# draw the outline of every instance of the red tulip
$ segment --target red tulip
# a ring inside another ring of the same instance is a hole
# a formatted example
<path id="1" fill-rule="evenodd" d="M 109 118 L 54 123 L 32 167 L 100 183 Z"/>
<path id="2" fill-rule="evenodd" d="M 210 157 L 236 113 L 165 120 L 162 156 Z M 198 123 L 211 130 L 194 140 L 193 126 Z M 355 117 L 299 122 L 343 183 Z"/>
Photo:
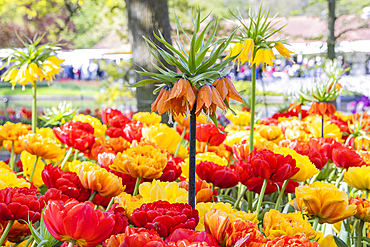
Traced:
<path id="1" fill-rule="evenodd" d="M 294 247 L 298 246 L 305 247 L 320 247 L 320 245 L 316 242 L 312 242 L 308 239 L 303 236 L 299 235 L 291 236 L 289 236 L 285 235 L 287 236 L 282 236 L 274 239 L 267 242 L 265 246 L 268 247 Z"/>
<path id="2" fill-rule="evenodd" d="M 40 218 L 40 213 L 43 207 L 43 203 L 37 198 L 36 190 L 32 189 L 24 188 L 16 188 L 7 188 L 0 190 L 0 219 L 4 221 L 14 220 L 18 220 L 22 224 L 29 222 L 36 223 Z"/>
<path id="3" fill-rule="evenodd" d="M 103 109 L 101 113 L 102 118 L 102 122 L 108 126 L 109 127 L 123 128 L 126 124 L 131 122 L 131 120 L 124 116 L 121 111 L 115 109 L 107 108 L 108 109 Z"/>
<path id="4" fill-rule="evenodd" d="M 124 242 L 120 244 L 120 247 L 165 247 L 165 245 L 162 239 L 154 229 L 149 230 L 144 228 L 136 228 L 128 226 L 126 227 L 124 238 Z"/>
<path id="5" fill-rule="evenodd" d="M 295 161 L 290 155 L 284 156 L 285 155 L 276 154 L 269 150 L 264 150 L 258 151 L 255 149 L 248 157 L 246 162 L 242 160 L 238 160 L 236 163 L 236 173 L 238 178 L 241 183 L 247 186 L 248 190 L 260 193 L 264 179 L 268 179 L 268 182 L 265 194 L 270 194 L 277 190 L 277 183 L 282 182 L 289 179 L 297 173 L 299 169 L 296 165 Z"/>
<path id="6" fill-rule="evenodd" d="M 124 128 L 123 129 L 123 136 L 127 141 L 132 142 L 133 140 L 140 141 L 142 137 L 142 131 L 143 123 L 139 121 L 135 121 L 137 122 L 133 122 L 126 124 Z"/>
<path id="7" fill-rule="evenodd" d="M 52 236 L 56 239 L 64 242 L 68 242 L 72 239 L 76 240 L 76 245 L 80 247 L 94 247 L 100 244 L 111 235 L 115 225 L 115 218 L 113 214 L 109 212 L 104 212 L 97 209 L 94 211 L 94 204 L 88 201 L 84 203 L 80 203 L 74 199 L 70 199 L 63 205 L 60 204 L 54 201 L 50 201 L 43 213 L 43 218 L 47 229 Z"/>
<path id="8" fill-rule="evenodd" d="M 125 135 L 122 128 L 112 127 L 108 128 L 107 127 L 106 134 L 106 135 L 110 137 L 110 138 L 114 138 L 123 137 L 125 138 Z"/>
<path id="9" fill-rule="evenodd" d="M 212 162 L 205 161 L 201 161 L 196 167 L 196 172 L 199 177 L 200 178 L 208 182 L 208 183 L 212 183 L 214 186 L 222 188 L 230 188 L 235 186 L 238 184 L 238 180 L 235 171 L 235 167 L 233 166 L 228 167 L 219 165 Z"/>
<path id="10" fill-rule="evenodd" d="M 279 125 L 279 121 L 277 119 L 271 118 L 266 118 L 268 119 L 263 119 L 258 123 L 261 125 L 266 125 L 277 126 Z"/>
<path id="11" fill-rule="evenodd" d="M 208 245 L 202 245 L 205 246 L 219 246 L 217 240 L 210 234 L 203 232 L 196 231 L 188 229 L 177 229 L 166 238 L 165 243 L 168 243 L 167 244 L 171 242 L 177 243 L 178 244 L 173 246 L 180 246 L 179 242 L 183 240 L 187 240 L 188 241 L 187 245 L 182 245 L 185 246 L 193 246 L 192 243 L 204 243 Z M 193 245 L 196 246 L 198 245 Z"/>
<path id="12" fill-rule="evenodd" d="M 332 138 L 328 137 L 329 138 L 321 138 L 319 139 L 315 138 L 311 138 L 310 143 L 309 141 L 310 148 L 317 152 L 318 152 L 326 157 L 330 160 L 332 160 L 332 152 L 333 148 L 338 148 L 343 146 L 342 144 L 336 141 Z"/>
<path id="13" fill-rule="evenodd" d="M 95 141 L 94 132 L 94 128 L 88 123 L 84 123 L 77 121 L 76 122 L 70 121 L 59 127 L 53 127 L 53 131 L 58 140 L 63 143 L 70 147 L 77 149 L 80 151 L 84 151 L 92 147 Z"/>
<path id="14" fill-rule="evenodd" d="M 221 133 L 220 131 L 224 132 L 224 128 L 220 125 L 218 126 L 219 130 L 213 123 L 206 123 L 204 124 L 198 124 L 196 129 L 197 133 L 197 141 L 209 143 L 210 146 L 217 146 L 221 145 L 226 138 L 226 134 Z"/>
<path id="15" fill-rule="evenodd" d="M 199 221 L 198 211 L 187 204 L 181 203 L 170 203 L 166 201 L 155 201 L 157 202 L 144 204 L 139 208 L 135 209 L 131 215 L 131 218 L 135 225 L 139 227 L 144 227 L 148 229 L 155 229 L 161 237 L 166 237 L 177 229 L 181 228 L 194 229 L 197 225 Z"/>
<path id="16" fill-rule="evenodd" d="M 359 167 L 363 165 L 366 165 L 366 163 L 359 154 L 354 151 L 354 150 L 347 147 L 342 147 L 338 148 L 334 148 L 332 151 L 332 159 L 334 163 L 337 167 L 339 167 L 343 168 L 347 170 L 350 167 Z"/>
<path id="17" fill-rule="evenodd" d="M 312 149 L 300 150 L 302 149 L 297 148 L 293 149 L 299 154 L 308 156 L 308 157 L 313 164 L 315 164 L 316 168 L 320 170 L 325 166 L 328 161 L 328 157 L 327 157 Z"/>
<path id="18" fill-rule="evenodd" d="M 49 201 L 54 200 L 52 201 L 57 201 L 61 203 L 67 202 L 66 201 L 70 198 L 66 195 L 61 193 L 63 192 L 62 191 L 54 188 L 49 188 L 45 193 L 45 194 L 40 197 L 40 201 L 43 202 L 42 207 L 46 206 L 47 205 Z"/>
<path id="19" fill-rule="evenodd" d="M 111 235 L 115 235 L 120 233 L 124 233 L 127 226 L 129 226 L 128 218 L 126 217 L 124 208 L 120 207 L 117 207 L 118 204 L 113 204 L 113 206 L 109 208 L 110 209 L 106 212 L 113 215 L 115 223 L 115 225 L 111 233 Z"/>
<path id="20" fill-rule="evenodd" d="M 42 172 L 42 177 L 44 184 L 50 189 L 55 188 L 63 192 L 62 193 L 70 198 L 74 198 L 81 202 L 85 201 L 90 197 L 91 192 L 83 187 L 77 174 L 73 172 L 63 172 L 59 167 L 55 167 L 50 164 L 46 166 Z"/>
<path id="21" fill-rule="evenodd" d="M 182 172 L 181 165 L 179 165 L 185 161 L 182 158 L 178 157 L 174 157 L 171 155 L 168 159 L 167 164 L 164 170 L 162 176 L 158 179 L 161 181 L 168 182 L 172 182 L 177 180 L 177 178 L 179 178 Z"/>

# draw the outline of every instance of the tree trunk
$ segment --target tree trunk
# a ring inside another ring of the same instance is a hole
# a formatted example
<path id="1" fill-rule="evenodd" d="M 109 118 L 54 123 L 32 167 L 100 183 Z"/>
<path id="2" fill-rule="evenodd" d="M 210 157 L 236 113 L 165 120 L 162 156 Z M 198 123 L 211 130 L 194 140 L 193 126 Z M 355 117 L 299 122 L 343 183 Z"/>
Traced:
<path id="1" fill-rule="evenodd" d="M 332 60 L 336 57 L 335 52 L 335 47 L 336 39 L 334 31 L 335 33 L 335 25 L 336 17 L 335 12 L 336 4 L 335 0 L 328 0 L 328 13 L 329 11 L 328 18 L 328 30 L 327 47 L 328 51 L 327 52 L 327 57 Z"/>
<path id="2" fill-rule="evenodd" d="M 171 44 L 171 29 L 169 20 L 167 0 L 125 0 L 126 4 L 128 22 L 129 32 L 129 40 L 132 47 L 133 62 L 135 70 L 142 70 L 141 67 L 150 72 L 156 72 L 156 70 L 152 63 L 158 64 L 158 63 L 149 51 L 144 39 L 143 36 L 151 40 L 165 49 L 163 45 L 154 38 L 153 31 L 158 34 L 158 30 L 160 30 L 166 40 Z M 153 95 L 153 91 L 155 88 L 155 84 L 150 84 L 136 89 L 136 94 L 138 109 L 138 111 L 151 111 L 151 104 L 155 99 L 157 95 Z M 138 81 L 148 78 L 135 73 L 135 80 Z"/>

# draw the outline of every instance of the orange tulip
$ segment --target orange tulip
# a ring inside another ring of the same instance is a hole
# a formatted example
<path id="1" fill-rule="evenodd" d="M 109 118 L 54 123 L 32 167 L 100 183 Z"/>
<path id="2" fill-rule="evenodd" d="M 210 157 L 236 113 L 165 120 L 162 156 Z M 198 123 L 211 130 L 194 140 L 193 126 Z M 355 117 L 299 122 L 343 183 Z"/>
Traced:
<path id="1" fill-rule="evenodd" d="M 258 229 L 258 226 L 249 221 L 246 221 L 232 217 L 220 209 L 212 208 L 209 212 L 205 214 L 204 218 L 205 230 L 207 233 L 212 234 L 221 245 L 227 247 L 235 246 L 237 243 L 237 246 L 244 246 L 257 247 L 262 246 L 266 243 L 266 239 L 263 235 Z"/>
<path id="2" fill-rule="evenodd" d="M 97 192 L 102 196 L 107 197 L 113 197 L 118 195 L 123 192 L 125 188 L 123 187 L 122 183 L 122 179 L 114 174 L 109 172 L 105 169 L 93 163 L 87 164 L 91 162 L 83 162 L 78 174 L 81 182 L 84 188 L 93 190 Z"/>
<path id="3" fill-rule="evenodd" d="M 295 209 L 301 211 L 309 217 L 318 217 L 321 224 L 326 223 L 332 224 L 341 221 L 350 217 L 356 214 L 356 205 L 348 205 L 348 195 L 344 192 L 342 192 L 332 184 L 320 182 L 315 182 L 315 183 L 303 186 L 296 187 L 296 197 L 292 203 Z"/>
<path id="4" fill-rule="evenodd" d="M 9 140 L 13 141 L 18 140 L 19 137 L 28 133 L 28 129 L 27 125 L 20 123 L 16 123 L 6 122 L 4 125 L 0 126 L 0 137 L 5 140 Z"/>
<path id="5" fill-rule="evenodd" d="M 64 152 L 57 143 L 56 141 L 50 138 L 44 138 L 39 134 L 27 134 L 27 135 L 20 137 L 19 140 L 22 144 L 25 150 L 29 153 L 48 160 L 55 159 L 62 156 Z"/>
<path id="6" fill-rule="evenodd" d="M 20 154 L 25 150 L 22 144 L 23 143 L 17 140 L 15 141 L 14 142 L 14 153 L 16 154 Z M 12 146 L 12 142 L 14 141 L 8 140 L 4 140 L 3 145 L 5 149 L 9 152 L 11 152 Z"/>
<path id="7" fill-rule="evenodd" d="M 357 208 L 357 213 L 353 216 L 356 218 L 362 220 L 366 222 L 370 222 L 370 201 L 363 198 L 361 198 L 358 196 L 355 197 L 357 198 L 352 197 L 350 198 L 349 203 L 351 205 L 355 205 Z"/>
<path id="8" fill-rule="evenodd" d="M 135 178 L 139 177 L 149 179 L 156 179 L 161 176 L 163 171 L 167 164 L 167 154 L 163 151 L 150 145 L 139 145 L 139 146 L 128 149 L 122 153 L 118 153 L 111 166 L 109 167 L 113 170 L 127 174 L 129 174 Z"/>
<path id="9" fill-rule="evenodd" d="M 124 235 L 126 234 L 122 233 L 121 234 L 113 235 L 108 239 L 105 242 L 106 247 L 119 247 L 122 242 L 124 242 Z"/>

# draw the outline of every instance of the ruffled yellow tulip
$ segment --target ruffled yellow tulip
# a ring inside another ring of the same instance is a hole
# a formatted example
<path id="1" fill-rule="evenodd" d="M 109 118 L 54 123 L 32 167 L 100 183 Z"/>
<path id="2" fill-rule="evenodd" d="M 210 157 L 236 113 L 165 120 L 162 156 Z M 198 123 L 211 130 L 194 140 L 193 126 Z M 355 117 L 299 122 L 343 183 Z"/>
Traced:
<path id="1" fill-rule="evenodd" d="M 264 226 L 264 232 L 266 236 L 270 239 L 274 239 L 278 237 L 285 236 L 283 235 L 293 236 L 297 234 L 302 235 L 311 240 L 316 237 L 316 233 L 306 218 L 304 218 L 300 212 L 295 213 L 291 213 L 285 214 L 273 209 L 269 210 L 264 216 L 263 224 Z"/>
<path id="2" fill-rule="evenodd" d="M 131 215 L 132 213 L 135 209 L 140 207 L 145 202 L 142 200 L 143 199 L 136 196 L 132 196 L 131 194 L 128 194 L 124 192 L 119 195 L 120 196 L 115 197 L 115 203 L 118 203 L 118 206 L 123 208 L 125 209 L 125 213 L 129 220 L 131 221 Z"/>
<path id="3" fill-rule="evenodd" d="M 31 184 L 24 179 L 20 178 L 17 178 L 16 174 L 13 172 L 11 170 L 0 167 L 0 190 L 3 189 L 8 188 L 12 188 L 16 187 L 21 188 L 30 188 L 30 186 Z"/>
<path id="4" fill-rule="evenodd" d="M 151 183 L 147 182 L 140 184 L 139 189 L 139 193 L 142 197 L 144 203 L 148 203 L 160 200 L 167 201 L 171 203 L 188 203 L 188 191 L 182 188 L 179 188 L 179 184 L 176 182 L 162 182 L 158 180 L 153 180 Z"/>
<path id="5" fill-rule="evenodd" d="M 333 224 L 337 222 L 348 218 L 356 214 L 356 205 L 349 205 L 348 200 L 348 195 L 344 192 L 342 192 L 332 184 L 320 182 L 316 182 L 309 185 L 304 186 L 300 186 L 296 188 L 296 197 L 292 203 L 296 210 L 300 210 L 304 214 L 311 218 L 319 218 L 319 223 L 326 223 Z"/>

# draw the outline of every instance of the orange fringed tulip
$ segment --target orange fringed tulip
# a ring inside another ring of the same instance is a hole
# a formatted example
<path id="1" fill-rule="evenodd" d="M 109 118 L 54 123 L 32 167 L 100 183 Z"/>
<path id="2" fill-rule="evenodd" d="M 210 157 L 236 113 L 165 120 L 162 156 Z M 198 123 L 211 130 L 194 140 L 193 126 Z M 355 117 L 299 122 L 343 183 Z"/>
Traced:
<path id="1" fill-rule="evenodd" d="M 302 214 L 300 212 L 294 213 L 287 213 L 289 214 L 281 213 L 274 209 L 269 210 L 264 216 L 263 224 L 264 226 L 264 232 L 266 236 L 270 239 L 274 239 L 278 237 L 285 236 L 283 235 L 293 236 L 297 234 L 304 236 L 309 239 L 315 238 L 316 234 L 315 230 L 312 227 L 308 220 L 303 218 Z"/>
<path id="2" fill-rule="evenodd" d="M 17 141 L 20 136 L 25 135 L 28 133 L 28 129 L 27 125 L 20 123 L 16 123 L 6 122 L 4 125 L 0 126 L 0 137 L 6 140 Z"/>
<path id="3" fill-rule="evenodd" d="M 313 102 L 308 112 L 309 114 L 316 115 L 326 115 L 330 116 L 334 114 L 336 111 L 336 109 L 334 105 L 330 103 L 322 102 Z"/>
<path id="4" fill-rule="evenodd" d="M 321 224 L 326 223 L 332 224 L 341 221 L 350 217 L 356 214 L 356 205 L 348 205 L 348 195 L 344 192 L 342 192 L 332 184 L 320 182 L 315 182 L 315 183 L 303 186 L 296 187 L 296 197 L 292 203 L 296 210 L 300 210 L 303 214 L 307 214 L 309 217 L 313 218 L 318 217 Z"/>
<path id="5" fill-rule="evenodd" d="M 22 144 L 25 150 L 29 153 L 48 160 L 55 159 L 63 155 L 64 152 L 57 143 L 56 141 L 50 138 L 44 138 L 39 134 L 27 134 L 27 135 L 20 137 L 19 140 Z"/>
<path id="6" fill-rule="evenodd" d="M 163 171 L 167 164 L 167 154 L 163 151 L 150 145 L 144 145 L 142 146 L 133 147 L 121 153 L 118 153 L 111 166 L 109 167 L 113 170 L 127 174 L 129 174 L 135 178 L 139 177 L 147 179 L 156 179 L 161 176 Z"/>
<path id="7" fill-rule="evenodd" d="M 354 197 L 356 198 L 352 197 L 349 200 L 350 205 L 355 205 L 357 208 L 357 213 L 353 216 L 356 218 L 362 220 L 366 222 L 370 222 L 370 201 L 363 198 L 361 198 L 358 196 Z"/>
<path id="8" fill-rule="evenodd" d="M 283 236 L 270 241 L 266 243 L 265 247 L 312 247 L 320 247 L 320 245 L 316 242 L 312 242 L 308 239 L 306 237 L 299 235 L 295 235 L 297 236 Z"/>
<path id="9" fill-rule="evenodd" d="M 125 188 L 123 187 L 122 183 L 122 179 L 114 174 L 109 172 L 105 169 L 99 166 L 89 162 L 82 162 L 82 166 L 78 174 L 81 182 L 84 188 L 93 190 L 98 192 L 101 196 L 108 197 L 113 197 L 118 195 L 123 192 Z"/>
<path id="10" fill-rule="evenodd" d="M 212 234 L 221 245 L 226 247 L 230 247 L 235 245 L 240 246 L 250 246 L 257 247 L 262 246 L 266 243 L 266 239 L 263 235 L 258 229 L 258 226 L 251 222 L 233 218 L 223 211 L 219 209 L 212 208 L 204 217 L 205 231 L 210 234 Z"/>

